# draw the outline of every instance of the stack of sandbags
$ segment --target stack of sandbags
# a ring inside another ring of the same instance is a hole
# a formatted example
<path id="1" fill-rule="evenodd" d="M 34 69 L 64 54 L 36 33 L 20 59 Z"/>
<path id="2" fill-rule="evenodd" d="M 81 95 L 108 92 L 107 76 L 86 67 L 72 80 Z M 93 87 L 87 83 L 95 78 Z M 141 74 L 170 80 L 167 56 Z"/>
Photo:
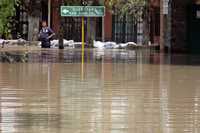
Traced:
<path id="1" fill-rule="evenodd" d="M 95 48 L 102 49 L 112 49 L 119 48 L 119 45 L 116 44 L 116 42 L 104 42 L 98 41 L 94 41 L 94 43 L 93 43 Z"/>
<path id="2" fill-rule="evenodd" d="M 134 42 L 126 42 L 128 43 L 123 43 L 119 44 L 119 48 L 124 49 L 130 49 L 138 47 L 136 46 L 138 45 Z"/>
<path id="3" fill-rule="evenodd" d="M 11 45 L 24 45 L 28 43 L 26 40 L 19 38 L 21 39 L 11 40 L 6 40 L 6 44 Z"/>

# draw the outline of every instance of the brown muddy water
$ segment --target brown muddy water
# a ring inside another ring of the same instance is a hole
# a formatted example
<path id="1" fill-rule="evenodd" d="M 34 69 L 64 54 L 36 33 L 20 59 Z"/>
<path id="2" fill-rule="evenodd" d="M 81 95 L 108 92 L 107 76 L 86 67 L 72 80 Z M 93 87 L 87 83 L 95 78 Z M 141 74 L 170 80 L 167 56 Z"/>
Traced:
<path id="1" fill-rule="evenodd" d="M 1 52 L 0 75 L 0 132 L 3 133 L 200 133 L 200 71 L 199 62 L 200 58 L 183 55 L 166 55 L 145 51 L 107 50 L 103 51 L 91 50 L 87 50 L 85 59 L 86 63 L 82 65 L 80 61 L 80 50 L 68 50 L 60 52 L 52 50 L 52 51 L 45 50 L 45 51 L 28 51 L 24 57 L 24 51 L 9 51 L 9 53 Z M 10 61 L 6 59 L 5 55 L 14 58 Z M 25 61 L 20 59 L 25 57 Z M 16 58 L 21 60 L 14 61 Z"/>

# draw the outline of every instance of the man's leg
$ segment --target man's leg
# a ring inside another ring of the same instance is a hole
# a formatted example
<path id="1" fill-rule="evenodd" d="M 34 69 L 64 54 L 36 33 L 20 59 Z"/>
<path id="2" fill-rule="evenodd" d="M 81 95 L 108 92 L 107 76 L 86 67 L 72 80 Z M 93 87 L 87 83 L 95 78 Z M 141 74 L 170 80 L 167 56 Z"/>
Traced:
<path id="1" fill-rule="evenodd" d="M 48 41 L 43 41 L 42 44 L 42 48 L 50 48 L 50 42 Z"/>
<path id="2" fill-rule="evenodd" d="M 44 48 L 45 48 L 45 41 L 42 41 L 41 43 L 41 47 Z"/>
<path id="3" fill-rule="evenodd" d="M 46 46 L 47 44 L 47 48 L 50 48 L 50 41 L 47 41 L 47 42 Z"/>

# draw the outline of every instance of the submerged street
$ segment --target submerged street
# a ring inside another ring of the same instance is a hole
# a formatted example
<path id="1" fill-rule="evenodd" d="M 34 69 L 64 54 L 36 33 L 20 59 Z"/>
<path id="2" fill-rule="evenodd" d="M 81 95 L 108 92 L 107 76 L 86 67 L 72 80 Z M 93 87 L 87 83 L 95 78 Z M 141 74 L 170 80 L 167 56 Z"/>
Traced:
<path id="1" fill-rule="evenodd" d="M 78 0 L 0 0 L 0 133 L 200 133 L 200 36 L 200 0 Z"/>
<path id="2" fill-rule="evenodd" d="M 15 49 L 13 50 L 1 51 L 0 60 L 0 129 L 2 133 L 99 133 L 194 133 L 200 133 L 200 122 L 200 71 L 199 67 L 200 63 L 200 58 L 197 56 L 176 54 L 176 55 L 161 54 L 151 50 L 146 49 L 142 50 L 103 50 L 91 49 L 85 51 L 85 63 L 81 64 L 81 50 L 68 49 L 63 51 L 53 50 L 25 50 Z"/>

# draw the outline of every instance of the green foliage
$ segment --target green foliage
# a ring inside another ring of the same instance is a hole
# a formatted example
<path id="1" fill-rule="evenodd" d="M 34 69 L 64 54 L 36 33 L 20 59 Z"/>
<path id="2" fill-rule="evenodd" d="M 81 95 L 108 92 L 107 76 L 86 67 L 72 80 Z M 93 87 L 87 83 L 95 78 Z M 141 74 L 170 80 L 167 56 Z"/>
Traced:
<path id="1" fill-rule="evenodd" d="M 125 16 L 123 15 L 128 14 L 134 16 L 136 18 L 137 18 L 141 17 L 144 13 L 145 8 L 147 4 L 147 1 L 149 0 L 101 0 L 99 1 L 101 2 L 98 2 L 99 0 L 94 0 L 92 2 L 92 4 L 91 4 L 91 0 L 90 1 L 88 0 L 64 0 L 64 4 L 67 5 L 73 5 L 71 6 L 81 5 L 82 1 L 87 1 L 87 2 L 89 5 L 102 5 L 102 1 L 104 1 L 105 6 L 109 9 L 110 9 L 113 14 L 118 14 L 116 15 Z M 99 4 L 95 4 L 97 1 L 98 3 Z"/>
<path id="2" fill-rule="evenodd" d="M 17 0 L 0 0 L 0 34 L 4 34 L 4 35 L 8 36 L 10 32 L 10 29 L 9 29 L 11 25 L 10 22 L 11 18 L 15 15 L 15 5 L 17 5 L 19 1 Z"/>
<path id="3" fill-rule="evenodd" d="M 111 10 L 113 14 L 118 14 L 116 15 L 124 16 L 125 14 L 132 15 L 133 15 L 133 17 L 137 19 L 137 18 L 141 17 L 144 13 L 145 8 L 147 4 L 147 0 L 106 0 L 105 3 L 107 7 Z"/>
<path id="4" fill-rule="evenodd" d="M 91 1 L 87 0 L 64 0 L 64 4 L 66 5 L 73 6 L 79 6 L 83 4 L 84 3 L 88 5 L 103 5 L 103 4 L 100 0 L 100 2 L 97 0 L 89 0 Z"/>
<path id="5" fill-rule="evenodd" d="M 64 4 L 67 5 L 72 6 L 76 6 L 81 5 L 81 0 L 64 0 Z"/>

